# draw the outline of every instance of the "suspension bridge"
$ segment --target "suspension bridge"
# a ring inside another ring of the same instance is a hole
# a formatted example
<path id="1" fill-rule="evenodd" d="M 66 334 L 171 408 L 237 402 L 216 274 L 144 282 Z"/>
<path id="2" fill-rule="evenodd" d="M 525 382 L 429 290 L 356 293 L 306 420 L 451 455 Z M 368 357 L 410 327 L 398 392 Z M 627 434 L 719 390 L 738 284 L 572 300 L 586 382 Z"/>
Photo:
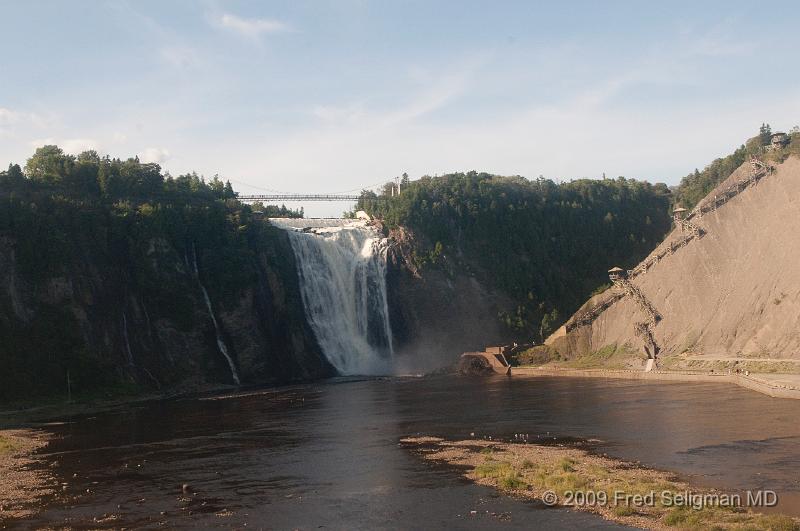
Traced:
<path id="1" fill-rule="evenodd" d="M 237 199 L 242 202 L 246 203 L 261 202 L 298 202 L 321 201 L 342 201 L 353 202 L 358 201 L 360 195 L 336 194 L 257 194 L 255 195 L 238 195 Z"/>
<path id="2" fill-rule="evenodd" d="M 269 193 L 255 194 L 237 194 L 237 199 L 244 203 L 251 203 L 258 202 L 267 203 L 290 202 L 329 202 L 333 201 L 352 202 L 357 202 L 362 196 L 358 194 L 354 194 L 355 190 L 351 190 L 340 193 L 316 194 L 290 193 L 275 191 L 276 190 L 262 189 Z M 390 186 L 390 192 L 389 197 L 399 196 L 401 189 L 401 182 L 399 177 L 395 177 L 394 182 L 390 181 L 377 183 L 370 186 L 361 188 L 361 190 L 365 190 L 374 189 L 380 186 L 384 186 L 384 192 L 386 186 Z M 386 199 L 386 195 L 377 194 L 373 199 L 377 199 L 382 200 Z"/>

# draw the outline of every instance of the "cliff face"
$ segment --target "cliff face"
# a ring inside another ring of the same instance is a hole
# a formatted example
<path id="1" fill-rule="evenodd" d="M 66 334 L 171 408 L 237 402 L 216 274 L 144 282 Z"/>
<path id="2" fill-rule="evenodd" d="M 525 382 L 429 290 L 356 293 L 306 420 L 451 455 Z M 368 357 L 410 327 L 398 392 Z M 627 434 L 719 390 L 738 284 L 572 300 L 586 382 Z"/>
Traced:
<path id="1" fill-rule="evenodd" d="M 797 266 L 800 256 L 800 159 L 791 157 L 755 182 L 749 182 L 752 170 L 748 162 L 738 169 L 699 204 L 709 211 L 692 217 L 691 222 L 702 234 L 685 243 L 691 227 L 674 229 L 666 239 L 639 267 L 643 271 L 630 280 L 662 318 L 651 329 L 662 359 L 684 354 L 717 358 L 736 357 L 780 359 L 800 357 L 800 271 Z M 597 351 L 609 346 L 627 346 L 638 352 L 644 352 L 644 340 L 634 330 L 634 324 L 648 321 L 648 312 L 630 295 L 622 295 L 617 286 L 589 300 L 564 327 L 549 338 L 547 343 L 569 358 Z M 715 201 L 721 203 L 726 191 L 738 191 L 717 208 L 711 208 Z M 608 308 L 592 317 L 592 309 L 608 303 Z"/>
<path id="2" fill-rule="evenodd" d="M 74 250 L 55 270 L 32 277 L 24 271 L 13 231 L 0 234 L 0 358 L 0 401 L 38 394 L 66 394 L 68 372 L 73 394 L 136 384 L 137 388 L 172 392 L 195 389 L 208 384 L 232 383 L 232 372 L 219 347 L 214 323 L 200 286 L 206 287 L 219 329 L 242 383 L 277 383 L 333 375 L 333 369 L 324 358 L 304 317 L 292 250 L 285 232 L 266 226 L 261 238 L 232 259 L 241 261 L 248 281 L 238 283 L 235 289 L 220 284 L 219 250 L 212 248 L 181 251 L 166 238 L 149 238 L 141 249 L 122 251 L 79 236 L 69 244 Z M 193 271 L 196 253 L 197 274 Z"/>
<path id="3" fill-rule="evenodd" d="M 466 351 L 483 350 L 485 346 L 506 343 L 511 334 L 501 326 L 498 315 L 501 310 L 507 310 L 513 306 L 510 300 L 495 290 L 488 289 L 475 276 L 445 267 L 429 267 L 417 268 L 411 255 L 415 242 L 408 230 L 400 228 L 389 235 L 394 244 L 390 253 L 387 274 L 387 287 L 391 322 L 397 362 L 401 371 L 419 372 L 432 370 L 454 364 L 460 354 Z"/>

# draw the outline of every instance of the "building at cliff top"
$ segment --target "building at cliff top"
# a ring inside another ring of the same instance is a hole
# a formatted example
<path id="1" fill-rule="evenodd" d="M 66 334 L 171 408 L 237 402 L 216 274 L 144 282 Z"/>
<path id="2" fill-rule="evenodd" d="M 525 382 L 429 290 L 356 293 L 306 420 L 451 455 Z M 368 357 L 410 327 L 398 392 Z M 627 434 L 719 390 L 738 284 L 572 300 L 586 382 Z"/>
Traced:
<path id="1" fill-rule="evenodd" d="M 771 135 L 770 144 L 770 149 L 774 150 L 778 150 L 784 147 L 789 143 L 790 139 L 789 135 L 781 132 L 777 132 Z"/>

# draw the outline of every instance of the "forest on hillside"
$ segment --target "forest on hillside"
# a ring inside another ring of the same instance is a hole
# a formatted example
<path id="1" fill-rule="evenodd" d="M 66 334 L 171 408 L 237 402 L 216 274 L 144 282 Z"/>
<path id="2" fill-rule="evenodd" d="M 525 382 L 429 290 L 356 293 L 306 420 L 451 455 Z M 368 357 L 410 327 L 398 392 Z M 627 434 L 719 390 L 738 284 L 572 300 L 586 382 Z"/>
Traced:
<path id="1" fill-rule="evenodd" d="M 390 183 L 379 194 L 363 191 L 356 207 L 382 219 L 387 229 L 403 226 L 415 232 L 414 262 L 419 269 L 438 268 L 449 274 L 473 275 L 485 285 L 506 294 L 514 304 L 497 316 L 523 341 L 541 341 L 595 292 L 608 286 L 607 271 L 612 266 L 631 268 L 657 245 L 671 228 L 671 209 L 677 204 L 690 208 L 753 154 L 775 161 L 800 152 L 800 131 L 792 131 L 782 149 L 766 150 L 774 133 L 766 123 L 758 134 L 728 156 L 688 175 L 672 191 L 665 185 L 625 178 L 563 182 L 471 172 L 401 181 L 399 195 Z M 0 173 L 0 243 L 13 250 L 13 273 L 30 285 L 43 285 L 68 273 L 91 267 L 123 294 L 130 289 L 142 294 L 154 308 L 152 317 L 169 316 L 185 327 L 192 327 L 191 301 L 183 295 L 182 281 L 155 281 L 151 252 L 154 244 L 163 241 L 187 264 L 194 253 L 201 257 L 203 271 L 215 281 L 208 286 L 213 299 L 225 307 L 233 295 L 256 280 L 255 252 L 271 245 L 270 225 L 261 221 L 267 217 L 302 217 L 304 212 L 280 206 L 240 204 L 230 183 L 215 177 L 207 180 L 193 173 L 172 177 L 157 165 L 100 156 L 92 150 L 73 157 L 54 145 L 39 148 L 23 167 L 13 164 Z M 115 372 L 92 364 L 103 358 L 86 353 L 72 314 L 55 304 L 34 309 L 38 319 L 22 323 L 0 307 L 0 336 L 11 340 L 0 343 L 0 358 L 15 361 L 7 372 L 43 384 L 61 377 L 68 366 L 77 380 Z M 52 368 L 52 375 L 37 372 L 40 367 Z M 56 355 L 55 364 L 39 358 Z"/>
<path id="2" fill-rule="evenodd" d="M 232 251 L 216 253 L 222 262 L 238 255 L 259 219 L 266 217 L 302 217 L 302 212 L 272 205 L 248 205 L 238 202 L 231 184 L 214 177 L 208 181 L 194 173 L 174 177 L 163 173 L 157 164 L 140 162 L 136 157 L 125 160 L 102 157 L 92 150 L 76 156 L 66 154 L 56 146 L 43 146 L 27 161 L 24 170 L 14 163 L 0 175 L 0 233 L 13 234 L 17 258 L 24 274 L 33 279 L 58 274 L 59 265 L 80 254 L 80 242 L 106 247 L 112 258 L 122 264 L 127 260 L 135 263 L 138 247 L 155 237 L 164 238 L 186 253 L 190 245 Z M 233 279 L 243 270 L 238 263 L 219 263 L 220 273 Z"/>
<path id="3" fill-rule="evenodd" d="M 158 165 L 98 156 L 94 151 L 72 156 L 53 146 L 40 147 L 23 168 L 14 164 L 0 174 L 0 250 L 11 250 L 0 256 L 0 277 L 11 286 L 0 298 L 0 358 L 0 396 L 50 393 L 56 384 L 60 390 L 67 372 L 76 387 L 93 388 L 118 385 L 120 370 L 108 362 L 115 359 L 110 345 L 87 345 L 73 308 L 87 301 L 48 301 L 47 295 L 60 283 L 71 286 L 82 300 L 101 287 L 107 300 L 94 300 L 87 305 L 100 307 L 99 314 L 87 318 L 97 321 L 115 313 L 130 293 L 136 293 L 148 302 L 151 320 L 168 319 L 182 330 L 197 326 L 191 295 L 187 294 L 186 277 L 176 274 L 176 266 L 188 272 L 196 256 L 201 264 L 212 299 L 223 307 L 234 302 L 236 294 L 253 285 L 258 275 L 256 252 L 270 246 L 276 230 L 261 220 L 265 217 L 301 217 L 302 212 L 275 206 L 246 205 L 239 202 L 230 184 L 213 177 L 209 182 L 193 173 L 174 177 L 163 173 Z M 18 291 L 30 285 L 28 292 L 42 294 L 28 307 L 14 296 L 14 284 Z M 160 262 L 161 249 L 176 254 L 168 264 Z"/>
<path id="4" fill-rule="evenodd" d="M 498 317 L 524 340 L 541 341 L 572 314 L 589 296 L 608 285 L 607 270 L 614 265 L 630 269 L 660 243 L 671 228 L 671 211 L 678 204 L 690 209 L 753 154 L 773 161 L 800 151 L 800 132 L 793 131 L 786 146 L 779 150 L 768 150 L 773 133 L 769 125 L 763 123 L 758 134 L 728 156 L 715 160 L 705 168 L 689 174 L 672 191 L 664 184 L 623 178 L 595 180 L 583 179 L 559 183 L 543 178 L 531 180 L 518 176 L 507 177 L 478 172 L 454 173 L 411 181 L 406 174 L 399 181 L 399 195 L 395 183 L 388 183 L 380 193 L 363 191 L 357 207 L 382 220 L 388 228 L 403 226 L 412 229 L 417 237 L 416 266 L 451 268 L 468 271 L 489 285 L 501 290 L 515 301 L 517 308 Z"/>
<path id="5" fill-rule="evenodd" d="M 680 183 L 674 190 L 674 203 L 690 210 L 704 197 L 729 176 L 752 156 L 755 156 L 778 162 L 790 154 L 800 155 L 800 129 L 794 127 L 788 134 L 788 143 L 779 149 L 774 150 L 770 149 L 773 132 L 769 124 L 764 123 L 760 128 L 759 134 L 751 138 L 728 156 L 716 159 L 702 170 L 696 169 L 691 173 L 681 179 Z"/>
<path id="6" fill-rule="evenodd" d="M 404 226 L 413 230 L 421 247 L 416 252 L 420 267 L 442 267 L 471 272 L 488 285 L 501 290 L 516 302 L 516 308 L 498 317 L 524 340 L 541 340 L 576 309 L 594 291 L 607 283 L 607 270 L 613 266 L 631 267 L 644 257 L 664 236 L 671 227 L 670 209 L 671 195 L 667 186 L 623 178 L 596 180 L 585 179 L 559 184 L 546 179 L 529 180 L 518 176 L 508 177 L 468 171 L 401 183 L 402 194 L 394 197 L 381 197 L 369 192 L 363 192 L 357 207 L 383 220 L 387 227 Z"/>

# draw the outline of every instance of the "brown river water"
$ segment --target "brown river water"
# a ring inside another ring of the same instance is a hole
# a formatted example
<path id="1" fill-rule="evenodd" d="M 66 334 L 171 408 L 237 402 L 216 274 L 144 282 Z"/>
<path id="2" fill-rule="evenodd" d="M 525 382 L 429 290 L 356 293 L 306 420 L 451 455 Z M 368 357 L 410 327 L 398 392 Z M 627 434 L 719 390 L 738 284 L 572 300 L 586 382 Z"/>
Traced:
<path id="1" fill-rule="evenodd" d="M 336 380 L 299 386 L 244 391 L 240 393 L 137 404 L 94 416 L 73 418 L 47 429 L 55 436 L 43 455 L 61 481 L 68 484 L 64 499 L 53 500 L 34 518 L 11 524 L 22 527 L 194 529 L 205 528 L 268 529 L 602 529 L 620 527 L 588 514 L 505 497 L 488 488 L 469 483 L 453 468 L 427 463 L 397 444 L 403 436 L 422 434 L 454 438 L 485 437 L 512 439 L 516 433 L 527 433 L 531 440 L 559 437 L 592 438 L 594 451 L 676 472 L 695 484 L 733 489 L 770 489 L 778 492 L 780 512 L 800 515 L 800 401 L 776 399 L 725 384 L 640 382 L 625 380 L 440 376 L 436 377 Z"/>

